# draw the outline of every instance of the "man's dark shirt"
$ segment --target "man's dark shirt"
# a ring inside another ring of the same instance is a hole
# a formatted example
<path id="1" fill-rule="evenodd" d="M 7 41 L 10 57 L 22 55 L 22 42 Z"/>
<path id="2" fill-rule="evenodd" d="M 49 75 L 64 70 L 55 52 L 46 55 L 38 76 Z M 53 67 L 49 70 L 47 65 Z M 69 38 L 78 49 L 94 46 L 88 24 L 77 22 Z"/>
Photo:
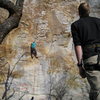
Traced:
<path id="1" fill-rule="evenodd" d="M 100 19 L 98 18 L 88 16 L 86 17 L 81 18 L 73 23 L 72 23 L 71 28 L 73 39 L 73 43 L 74 41 L 75 46 L 80 45 L 83 47 L 87 45 L 95 44 L 96 43 L 100 43 Z M 96 55 L 94 54 L 90 54 L 90 56 L 92 55 Z"/>

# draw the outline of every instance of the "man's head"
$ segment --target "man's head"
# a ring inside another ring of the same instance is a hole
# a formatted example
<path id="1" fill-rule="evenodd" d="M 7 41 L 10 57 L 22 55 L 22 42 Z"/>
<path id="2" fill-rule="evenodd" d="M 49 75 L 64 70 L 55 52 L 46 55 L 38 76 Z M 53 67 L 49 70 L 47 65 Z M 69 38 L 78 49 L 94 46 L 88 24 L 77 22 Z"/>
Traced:
<path id="1" fill-rule="evenodd" d="M 84 2 L 85 3 L 82 3 L 80 4 L 78 9 L 79 13 L 79 15 L 80 17 L 89 16 L 90 10 L 89 4 Z"/>

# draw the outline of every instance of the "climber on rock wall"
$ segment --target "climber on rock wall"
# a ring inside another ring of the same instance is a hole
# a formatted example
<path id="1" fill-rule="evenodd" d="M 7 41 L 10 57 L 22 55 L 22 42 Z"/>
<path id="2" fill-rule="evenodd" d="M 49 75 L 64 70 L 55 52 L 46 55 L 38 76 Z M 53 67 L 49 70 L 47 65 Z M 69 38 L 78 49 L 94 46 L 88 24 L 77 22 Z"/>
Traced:
<path id="1" fill-rule="evenodd" d="M 38 58 L 37 55 L 36 46 L 36 42 L 35 41 L 31 43 L 31 58 L 33 58 L 33 54 L 36 58 Z"/>
<path id="2" fill-rule="evenodd" d="M 77 67 L 78 65 L 79 72 L 82 78 L 85 78 L 86 77 L 90 85 L 90 89 L 91 88 L 89 96 L 90 100 L 100 100 L 100 19 L 95 17 L 91 17 L 89 16 L 90 10 L 89 4 L 85 2 L 83 3 L 81 3 L 78 8 L 80 18 L 71 25 L 71 30 L 74 44 L 76 53 L 77 60 L 78 62 Z"/>

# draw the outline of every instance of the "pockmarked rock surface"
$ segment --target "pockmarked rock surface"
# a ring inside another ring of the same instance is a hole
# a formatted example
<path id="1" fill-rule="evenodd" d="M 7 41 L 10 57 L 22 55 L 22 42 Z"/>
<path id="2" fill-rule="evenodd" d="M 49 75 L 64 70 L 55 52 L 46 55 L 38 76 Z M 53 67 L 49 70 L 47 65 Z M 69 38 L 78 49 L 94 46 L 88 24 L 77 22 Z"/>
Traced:
<path id="1" fill-rule="evenodd" d="M 9 78 L 10 89 L 7 93 L 8 96 L 12 94 L 13 92 L 13 94 L 10 98 L 10 100 L 31 100 L 32 97 L 34 97 L 34 100 L 88 100 L 89 86 L 86 80 L 87 79 L 82 79 L 78 74 L 78 69 L 76 65 L 76 59 L 74 51 L 74 47 L 72 42 L 72 38 L 70 30 L 70 27 L 71 23 L 78 19 L 77 7 L 79 6 L 80 2 L 85 1 L 83 0 L 26 0 L 24 4 L 23 15 L 20 22 L 19 27 L 10 32 L 10 33 L 3 42 L 0 46 L 0 100 L 1 100 L 3 94 L 5 90 L 3 82 L 4 83 L 5 82 L 9 68 L 12 73 L 10 77 Z M 94 16 L 100 17 L 100 13 L 99 8 L 100 1 L 98 0 L 87 0 L 89 3 L 92 9 L 91 10 L 91 15 Z M 37 44 L 37 53 L 39 58 L 37 60 L 34 56 L 33 60 L 30 55 L 30 44 L 35 40 Z M 0 23 L 1 23 L 7 18 L 8 14 L 8 12 L 3 9 L 0 9 L 2 13 L 0 16 Z M 14 1 L 16 0 L 11 0 Z"/>

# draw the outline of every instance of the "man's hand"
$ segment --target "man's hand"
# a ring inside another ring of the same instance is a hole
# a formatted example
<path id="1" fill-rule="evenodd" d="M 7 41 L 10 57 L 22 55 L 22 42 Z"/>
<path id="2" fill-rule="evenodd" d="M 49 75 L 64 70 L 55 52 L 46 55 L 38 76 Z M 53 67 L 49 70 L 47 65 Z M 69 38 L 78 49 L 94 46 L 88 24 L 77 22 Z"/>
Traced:
<path id="1" fill-rule="evenodd" d="M 84 68 L 83 67 L 79 67 L 79 73 L 82 78 L 86 78 L 86 73 Z"/>

